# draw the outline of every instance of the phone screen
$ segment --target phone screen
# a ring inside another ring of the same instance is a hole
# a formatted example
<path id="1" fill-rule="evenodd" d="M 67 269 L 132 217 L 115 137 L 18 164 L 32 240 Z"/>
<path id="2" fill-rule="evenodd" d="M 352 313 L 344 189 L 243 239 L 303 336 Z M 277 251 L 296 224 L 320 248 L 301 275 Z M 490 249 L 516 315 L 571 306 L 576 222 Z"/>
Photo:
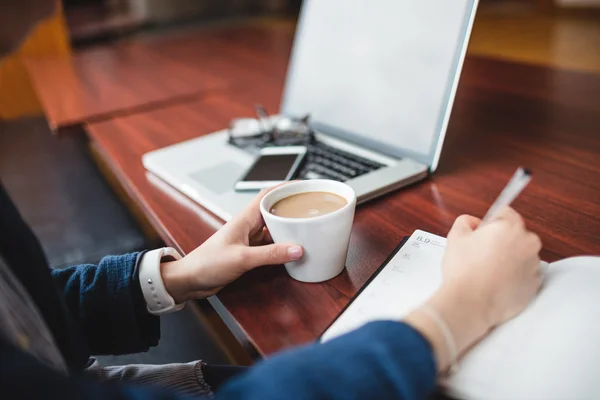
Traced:
<path id="1" fill-rule="evenodd" d="M 287 177 L 297 159 L 301 155 L 295 154 L 282 154 L 278 155 L 263 155 L 261 156 L 242 180 L 243 181 L 284 181 Z"/>

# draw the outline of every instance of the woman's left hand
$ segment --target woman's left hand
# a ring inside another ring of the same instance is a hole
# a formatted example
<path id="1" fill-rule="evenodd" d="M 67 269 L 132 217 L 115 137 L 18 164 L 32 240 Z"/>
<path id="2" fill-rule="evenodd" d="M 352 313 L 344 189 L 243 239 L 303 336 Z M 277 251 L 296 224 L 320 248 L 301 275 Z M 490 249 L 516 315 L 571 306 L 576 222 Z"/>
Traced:
<path id="1" fill-rule="evenodd" d="M 273 244 L 262 217 L 259 204 L 268 190 L 260 193 L 245 210 L 226 224 L 203 244 L 180 260 L 161 263 L 161 272 L 166 289 L 178 304 L 190 299 L 205 298 L 216 293 L 223 287 L 238 278 L 247 271 L 263 265 L 277 265 L 298 260 L 303 256 L 303 247 L 292 244 Z"/>

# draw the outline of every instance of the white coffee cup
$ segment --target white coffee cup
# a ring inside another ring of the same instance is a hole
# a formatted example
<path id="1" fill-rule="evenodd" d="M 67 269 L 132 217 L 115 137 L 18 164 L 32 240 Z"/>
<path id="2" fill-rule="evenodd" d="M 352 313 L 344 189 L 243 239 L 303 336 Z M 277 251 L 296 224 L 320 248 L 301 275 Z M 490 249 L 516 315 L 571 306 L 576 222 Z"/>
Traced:
<path id="1" fill-rule="evenodd" d="M 301 260 L 284 264 L 291 278 L 304 282 L 322 282 L 330 279 L 341 273 L 345 267 L 346 260 L 356 205 L 356 194 L 351 187 L 341 182 L 329 180 L 309 180 L 293 182 L 279 187 L 265 195 L 260 204 L 261 212 L 267 227 L 275 243 L 288 243 L 301 245 L 304 249 L 304 254 Z M 308 218 L 288 218 L 275 215 L 270 212 L 274 204 L 283 199 L 293 195 L 308 192 L 328 192 L 336 194 L 344 198 L 348 202 L 345 206 L 331 213 L 316 217 Z"/>

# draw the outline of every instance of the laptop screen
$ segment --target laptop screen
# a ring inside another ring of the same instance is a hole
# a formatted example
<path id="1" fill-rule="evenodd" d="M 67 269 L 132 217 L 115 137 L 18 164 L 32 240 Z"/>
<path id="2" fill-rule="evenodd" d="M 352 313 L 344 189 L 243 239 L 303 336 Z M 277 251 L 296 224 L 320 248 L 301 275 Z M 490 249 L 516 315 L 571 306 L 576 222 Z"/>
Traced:
<path id="1" fill-rule="evenodd" d="M 328 133 L 397 157 L 410 156 L 429 165 L 436 164 L 444 134 L 476 6 L 476 0 L 305 0 L 296 34 L 281 111 L 285 115 L 298 117 L 310 113 L 314 126 Z"/>

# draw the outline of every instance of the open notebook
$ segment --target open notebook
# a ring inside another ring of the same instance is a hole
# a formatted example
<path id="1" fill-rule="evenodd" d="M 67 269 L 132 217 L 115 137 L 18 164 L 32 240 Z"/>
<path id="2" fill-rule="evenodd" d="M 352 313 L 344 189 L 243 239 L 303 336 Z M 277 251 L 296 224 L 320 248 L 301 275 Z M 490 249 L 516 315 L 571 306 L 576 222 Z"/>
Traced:
<path id="1" fill-rule="evenodd" d="M 493 400 L 522 399 L 532 400 L 600 399 L 600 257 L 574 257 L 546 265 L 544 285 L 539 295 L 521 315 L 496 329 L 461 360 L 459 371 L 445 383 L 449 395 L 460 398 Z M 447 239 L 419 230 L 401 245 L 323 335 L 321 340 L 325 341 L 356 328 L 370 321 L 384 319 L 399 319 L 426 300 L 441 283 L 441 263 Z"/>

